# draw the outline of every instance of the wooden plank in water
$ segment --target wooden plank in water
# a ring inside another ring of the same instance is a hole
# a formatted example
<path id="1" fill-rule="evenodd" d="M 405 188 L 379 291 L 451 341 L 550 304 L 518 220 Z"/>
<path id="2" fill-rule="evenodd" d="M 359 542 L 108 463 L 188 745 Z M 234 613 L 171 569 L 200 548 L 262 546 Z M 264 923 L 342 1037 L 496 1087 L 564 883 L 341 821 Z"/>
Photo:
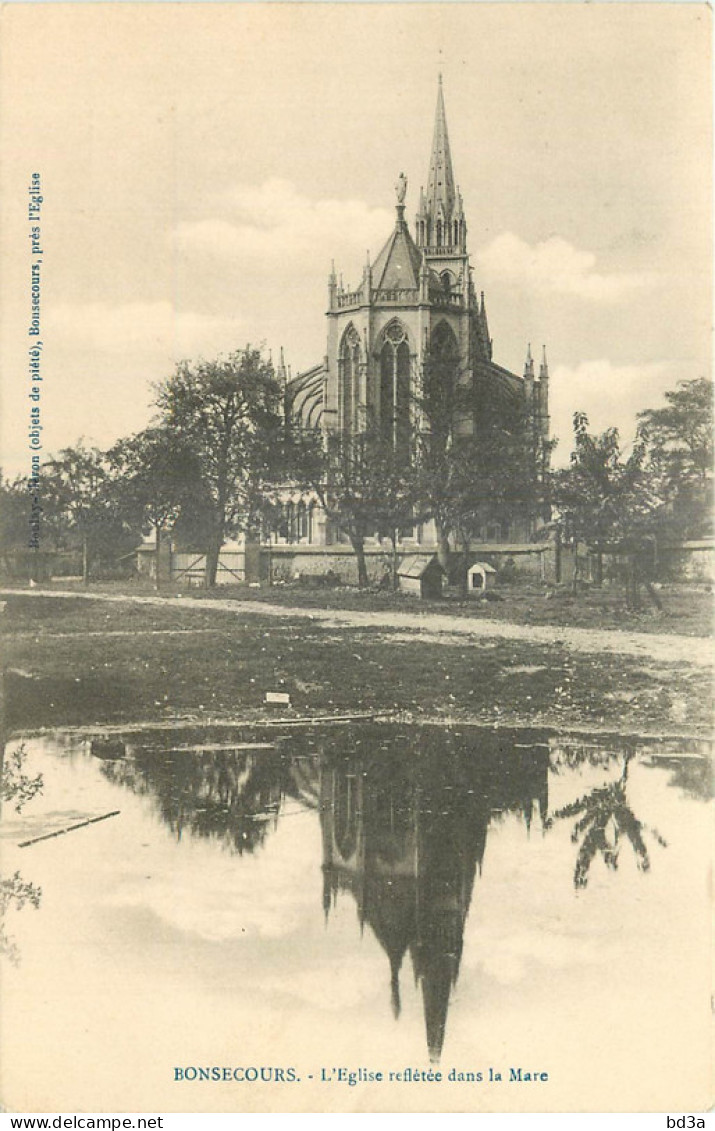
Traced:
<path id="1" fill-rule="evenodd" d="M 100 816 L 87 819 L 76 824 L 33 838 L 18 845 L 21 849 L 42 841 L 60 836 L 75 830 L 107 819 L 114 816 L 119 815 L 121 811 L 117 810 Z"/>

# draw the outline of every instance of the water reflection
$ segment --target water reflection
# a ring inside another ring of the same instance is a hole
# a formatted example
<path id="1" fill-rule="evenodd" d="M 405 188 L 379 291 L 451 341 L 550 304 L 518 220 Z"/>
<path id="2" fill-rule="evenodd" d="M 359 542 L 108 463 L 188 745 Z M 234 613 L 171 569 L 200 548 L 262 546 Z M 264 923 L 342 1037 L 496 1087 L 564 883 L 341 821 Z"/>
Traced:
<path id="1" fill-rule="evenodd" d="M 606 867 L 613 871 L 617 871 L 623 842 L 630 844 L 639 870 L 644 872 L 650 870 L 650 857 L 644 834 L 650 834 L 661 847 L 667 847 L 667 843 L 657 830 L 647 826 L 637 818 L 627 799 L 628 769 L 634 754 L 630 751 L 623 755 L 621 774 L 618 780 L 595 788 L 554 813 L 554 820 L 578 816 L 571 835 L 572 842 L 580 845 L 575 865 L 573 881 L 576 888 L 587 887 L 590 870 L 597 856 L 601 857 Z"/>
<path id="2" fill-rule="evenodd" d="M 19 964 L 20 958 L 20 951 L 13 937 L 8 934 L 6 927 L 6 913 L 12 909 L 19 911 L 28 903 L 36 909 L 40 906 L 42 891 L 40 887 L 24 879 L 19 871 L 15 871 L 11 877 L 0 879 L 0 956 L 5 957 L 15 965 Z"/>
<path id="3" fill-rule="evenodd" d="M 142 812 L 151 811 L 177 842 L 198 840 L 239 858 L 268 854 L 276 831 L 300 814 L 319 832 L 319 855 L 298 899 L 313 900 L 320 915 L 320 894 L 313 895 L 312 876 L 322 873 L 322 909 L 328 936 L 341 946 L 337 909 L 354 907 L 358 932 L 369 932 L 379 944 L 385 979 L 384 1009 L 399 1018 L 412 980 L 416 987 L 427 1049 L 432 1062 L 439 1062 L 465 947 L 465 931 L 480 890 L 479 876 L 490 853 L 487 842 L 507 831 L 511 846 L 526 863 L 535 842 L 558 840 L 559 884 L 584 889 L 599 861 L 605 876 L 615 871 L 627 845 L 640 872 L 650 868 L 649 837 L 665 848 L 665 839 L 642 818 L 643 795 L 632 789 L 632 768 L 667 767 L 671 778 L 660 780 L 701 801 L 710 795 L 710 775 L 703 752 L 629 741 L 555 739 L 543 730 L 499 731 L 363 724 L 359 727 L 294 730 L 211 727 L 176 732 L 148 731 L 58 742 L 55 750 L 79 772 L 90 766 L 96 778 L 142 799 Z M 34 902 L 32 887 L 15 874 L 6 901 Z M 571 840 L 558 832 L 572 819 Z"/>
<path id="4" fill-rule="evenodd" d="M 8 753 L 4 750 L 4 744 L 0 743 L 0 812 L 3 806 L 11 805 L 16 814 L 20 814 L 26 805 L 43 789 L 43 779 L 41 774 L 32 776 L 26 772 L 26 752 L 22 744 Z M 42 892 L 39 886 L 24 878 L 17 869 L 11 876 L 0 875 L 0 955 L 16 965 L 20 962 L 20 951 L 15 939 L 7 932 L 7 912 L 21 910 L 28 904 L 37 909 L 40 905 Z"/>
<path id="5" fill-rule="evenodd" d="M 421 989 L 428 1051 L 433 1063 L 441 1057 L 451 992 L 459 975 L 465 925 L 470 907 L 477 870 L 481 870 L 490 822 L 509 810 L 520 814 L 529 828 L 536 808 L 543 828 L 548 802 L 548 755 L 545 746 L 516 749 L 513 744 L 488 734 L 475 737 L 424 729 L 413 738 L 409 750 L 388 758 L 365 754 L 323 763 L 321 777 L 321 823 L 323 842 L 324 908 L 327 917 L 339 892 L 349 892 L 355 901 L 361 930 L 369 925 L 389 960 L 392 1007 L 395 1017 L 400 1013 L 399 975 L 406 955 L 410 956 L 415 981 Z"/>
<path id="6" fill-rule="evenodd" d="M 157 755 L 154 751 L 139 750 L 132 760 L 103 762 L 102 772 L 111 782 L 131 789 L 135 794 L 152 796 L 156 810 L 178 841 L 185 835 L 220 840 L 230 850 L 239 854 L 256 851 L 263 843 L 269 831 L 276 823 L 285 785 L 281 759 L 269 750 L 258 755 L 238 751 L 207 752 L 173 751 Z"/>

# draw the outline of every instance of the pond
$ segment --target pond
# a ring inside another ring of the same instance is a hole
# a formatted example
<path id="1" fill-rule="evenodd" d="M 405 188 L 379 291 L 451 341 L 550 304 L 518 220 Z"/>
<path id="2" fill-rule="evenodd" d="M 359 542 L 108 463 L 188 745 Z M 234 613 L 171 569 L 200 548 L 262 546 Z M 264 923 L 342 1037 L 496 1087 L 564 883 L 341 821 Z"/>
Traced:
<path id="1" fill-rule="evenodd" d="M 56 1111 L 387 1110 L 694 1110 L 707 1099 L 710 941 L 707 888 L 711 843 L 710 744 L 562 736 L 536 731 L 356 723 L 319 727 L 139 729 L 110 734 L 60 733 L 14 740 L 5 756 L 21 751 L 23 775 L 42 775 L 42 789 L 16 812 L 7 801 L 3 813 L 3 1102 L 12 1110 Z"/>

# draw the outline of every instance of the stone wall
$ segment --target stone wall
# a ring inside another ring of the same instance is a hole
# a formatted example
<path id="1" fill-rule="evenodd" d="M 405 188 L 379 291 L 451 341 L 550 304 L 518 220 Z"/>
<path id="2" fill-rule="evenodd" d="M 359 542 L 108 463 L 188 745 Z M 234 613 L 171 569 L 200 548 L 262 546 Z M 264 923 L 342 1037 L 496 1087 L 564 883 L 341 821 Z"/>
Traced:
<path id="1" fill-rule="evenodd" d="M 340 584 L 357 585 L 357 568 L 355 556 L 349 546 L 317 547 L 304 545 L 284 545 L 261 549 L 262 567 L 273 582 L 290 581 L 302 577 L 321 578 L 330 573 L 338 577 Z M 389 570 L 389 557 L 384 549 L 369 547 L 366 551 L 366 564 L 370 583 L 377 584 Z"/>

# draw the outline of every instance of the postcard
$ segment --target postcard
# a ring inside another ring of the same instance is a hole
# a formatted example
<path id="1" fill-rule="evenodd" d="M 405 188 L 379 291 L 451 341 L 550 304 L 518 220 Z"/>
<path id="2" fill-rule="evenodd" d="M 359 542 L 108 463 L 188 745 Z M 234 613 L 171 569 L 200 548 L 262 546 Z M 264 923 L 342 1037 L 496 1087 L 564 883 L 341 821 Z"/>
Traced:
<path id="1" fill-rule="evenodd" d="M 711 596 L 713 584 L 711 314 L 711 8 L 701 3 L 105 3 L 5 4 L 1 17 L 2 394 L 0 616 L 2 639 L 2 994 L 0 1102 L 7 1113 L 532 1112 L 667 1112 L 701 1122 L 712 1101 L 712 832 Z"/>

